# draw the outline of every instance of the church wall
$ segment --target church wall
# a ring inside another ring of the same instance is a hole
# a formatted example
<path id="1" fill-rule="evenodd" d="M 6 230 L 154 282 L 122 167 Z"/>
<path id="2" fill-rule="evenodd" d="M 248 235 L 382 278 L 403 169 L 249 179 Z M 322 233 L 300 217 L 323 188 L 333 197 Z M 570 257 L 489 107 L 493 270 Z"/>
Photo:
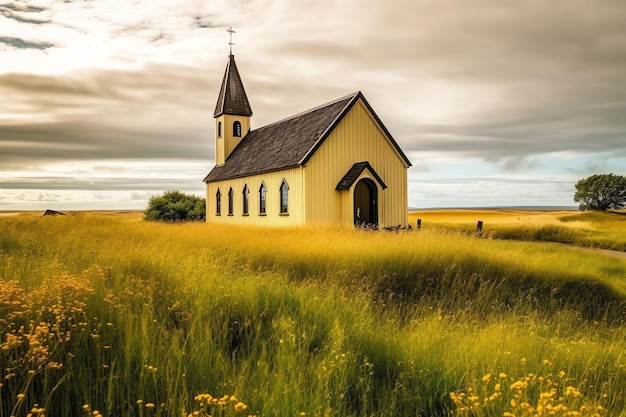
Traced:
<path id="1" fill-rule="evenodd" d="M 300 167 L 291 169 L 206 184 L 207 196 L 207 210 L 206 217 L 207 223 L 254 225 L 285 226 L 304 224 L 303 183 L 303 171 Z M 280 215 L 280 188 L 284 177 L 289 187 L 289 194 L 288 215 Z M 260 215 L 260 205 L 259 190 L 263 181 L 267 187 L 266 215 Z M 243 215 L 243 190 L 246 183 L 249 189 L 248 216 Z M 228 193 L 231 186 L 234 192 L 233 201 L 233 216 L 228 216 Z M 216 217 L 216 195 L 218 186 L 221 192 L 221 215 Z"/>
<path id="2" fill-rule="evenodd" d="M 384 190 L 378 189 L 379 223 L 380 227 L 408 225 L 407 166 L 363 103 L 357 102 L 306 164 L 305 188 L 307 193 L 306 210 L 306 223 L 338 223 L 353 225 L 353 208 L 352 189 L 348 191 L 335 191 L 337 184 L 355 162 L 368 161 L 386 184 L 388 188 Z"/>

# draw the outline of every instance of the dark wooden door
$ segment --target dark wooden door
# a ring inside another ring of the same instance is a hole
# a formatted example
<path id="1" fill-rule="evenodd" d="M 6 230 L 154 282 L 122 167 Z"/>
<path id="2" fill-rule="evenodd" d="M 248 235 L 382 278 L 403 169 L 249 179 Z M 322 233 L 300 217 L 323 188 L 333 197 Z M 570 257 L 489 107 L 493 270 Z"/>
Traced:
<path id="1" fill-rule="evenodd" d="M 376 189 L 369 179 L 361 179 L 356 185 L 354 191 L 354 224 L 373 224 L 377 223 L 376 196 Z"/>

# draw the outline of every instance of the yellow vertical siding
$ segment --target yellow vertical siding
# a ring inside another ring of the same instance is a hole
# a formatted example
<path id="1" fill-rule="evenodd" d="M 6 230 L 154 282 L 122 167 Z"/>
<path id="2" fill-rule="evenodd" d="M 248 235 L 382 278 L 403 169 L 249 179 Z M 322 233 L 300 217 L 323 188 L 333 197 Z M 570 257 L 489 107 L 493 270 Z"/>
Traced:
<path id="1" fill-rule="evenodd" d="M 408 225 L 407 165 L 364 105 L 360 100 L 351 109 L 307 163 L 305 168 L 306 172 L 305 182 L 306 194 L 306 223 L 340 223 L 349 225 L 353 224 L 353 189 L 342 191 L 335 191 L 337 184 L 354 163 L 368 161 L 389 188 L 383 190 L 378 186 L 378 211 L 379 226 Z M 366 171 L 362 177 L 372 177 Z"/>
<path id="2" fill-rule="evenodd" d="M 207 184 L 207 209 L 206 218 L 208 223 L 220 223 L 250 225 L 266 225 L 277 226 L 300 225 L 304 223 L 304 209 L 303 168 L 295 168 L 287 170 L 268 173 Z M 284 177 L 289 186 L 288 215 L 280 215 L 280 188 Z M 260 203 L 259 190 L 263 181 L 267 187 L 266 215 L 259 215 Z M 249 190 L 249 210 L 247 216 L 243 215 L 243 190 L 247 183 Z M 228 216 L 228 193 L 231 186 L 234 192 L 233 205 L 233 216 Z M 216 195 L 218 186 L 221 192 L 221 216 L 216 216 Z"/>

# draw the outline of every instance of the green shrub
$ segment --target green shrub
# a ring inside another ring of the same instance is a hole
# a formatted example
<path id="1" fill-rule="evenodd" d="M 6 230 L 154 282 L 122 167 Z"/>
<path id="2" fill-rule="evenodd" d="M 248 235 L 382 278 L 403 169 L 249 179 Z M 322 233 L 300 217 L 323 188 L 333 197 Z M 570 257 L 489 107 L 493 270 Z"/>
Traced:
<path id="1" fill-rule="evenodd" d="M 177 190 L 166 191 L 162 196 L 154 196 L 150 199 L 149 204 L 144 213 L 144 220 L 173 222 L 182 221 L 204 221 L 206 213 L 206 202 L 204 198 L 192 195 L 187 195 Z"/>

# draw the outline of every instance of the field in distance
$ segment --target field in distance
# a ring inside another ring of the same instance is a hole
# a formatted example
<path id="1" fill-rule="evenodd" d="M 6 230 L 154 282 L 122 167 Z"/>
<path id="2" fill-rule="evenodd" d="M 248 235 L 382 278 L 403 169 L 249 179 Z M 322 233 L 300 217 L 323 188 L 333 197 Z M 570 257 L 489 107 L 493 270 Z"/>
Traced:
<path id="1" fill-rule="evenodd" d="M 478 221 L 482 221 L 482 236 L 490 238 L 529 241 L 543 241 L 563 243 L 581 246 L 626 251 L 626 211 L 619 211 L 601 212 L 597 211 L 583 212 L 567 210 L 556 210 L 488 209 L 452 209 L 448 210 L 418 210 L 409 212 L 409 220 L 412 227 L 417 227 L 417 219 L 421 219 L 422 228 L 432 227 L 442 229 L 448 229 L 466 233 L 476 233 Z"/>

